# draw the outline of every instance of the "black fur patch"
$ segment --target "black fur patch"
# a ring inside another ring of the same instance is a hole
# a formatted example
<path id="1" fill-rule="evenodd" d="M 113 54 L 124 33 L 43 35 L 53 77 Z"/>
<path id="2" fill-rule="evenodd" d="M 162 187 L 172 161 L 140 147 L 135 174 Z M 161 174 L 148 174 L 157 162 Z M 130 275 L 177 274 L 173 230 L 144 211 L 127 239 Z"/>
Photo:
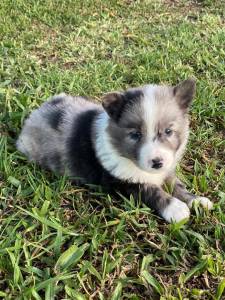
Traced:
<path id="1" fill-rule="evenodd" d="M 81 114 L 74 122 L 72 129 L 71 134 L 67 141 L 68 155 L 68 167 L 74 177 L 79 177 L 85 183 L 99 185 L 102 183 L 102 178 L 107 172 L 101 165 L 98 160 L 95 153 L 92 142 L 92 138 L 91 134 L 92 124 L 99 112 L 96 110 L 91 110 Z M 77 173 L 79 170 L 79 174 Z"/>
<path id="2" fill-rule="evenodd" d="M 59 127 L 62 122 L 63 114 L 64 114 L 64 110 L 59 108 L 60 109 L 58 109 L 54 111 L 52 111 L 46 116 L 51 127 L 56 130 L 59 130 Z"/>
<path id="3" fill-rule="evenodd" d="M 143 96 L 143 92 L 141 90 L 135 89 L 133 90 L 129 90 L 124 93 L 124 95 L 126 99 L 127 103 L 130 103 L 134 101 L 140 100 Z"/>
<path id="4" fill-rule="evenodd" d="M 134 90 L 129 90 L 124 93 L 124 95 L 123 95 L 125 100 L 119 114 L 118 121 L 121 119 L 123 114 L 127 107 L 127 106 L 131 106 L 135 103 L 136 103 L 141 100 L 141 99 L 144 95 L 142 91 L 140 90 L 136 90 L 136 89 Z"/>

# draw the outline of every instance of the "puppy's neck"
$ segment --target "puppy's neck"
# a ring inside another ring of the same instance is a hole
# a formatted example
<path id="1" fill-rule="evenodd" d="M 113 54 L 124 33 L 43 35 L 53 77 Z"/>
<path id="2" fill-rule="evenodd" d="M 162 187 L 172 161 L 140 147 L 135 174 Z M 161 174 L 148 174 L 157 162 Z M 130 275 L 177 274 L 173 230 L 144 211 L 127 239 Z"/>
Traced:
<path id="1" fill-rule="evenodd" d="M 131 160 L 125 157 L 121 156 L 117 150 L 112 144 L 110 140 L 110 136 L 107 129 L 109 123 L 109 119 L 108 115 L 104 112 L 102 112 L 95 121 L 93 131 L 93 141 L 97 158 L 98 158 L 102 165 L 110 174 L 119 179 L 133 183 L 152 184 L 158 185 L 162 185 L 165 179 L 168 175 L 168 173 L 158 173 L 152 174 L 145 171 L 141 169 Z"/>

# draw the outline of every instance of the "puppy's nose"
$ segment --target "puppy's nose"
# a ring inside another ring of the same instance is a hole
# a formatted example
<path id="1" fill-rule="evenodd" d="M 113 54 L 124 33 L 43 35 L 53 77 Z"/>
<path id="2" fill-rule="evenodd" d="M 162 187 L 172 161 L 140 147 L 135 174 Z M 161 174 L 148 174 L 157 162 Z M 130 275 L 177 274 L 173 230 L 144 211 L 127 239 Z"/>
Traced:
<path id="1" fill-rule="evenodd" d="M 159 169 L 163 166 L 162 159 L 158 157 L 157 157 L 153 159 L 152 160 L 152 168 L 157 169 Z"/>

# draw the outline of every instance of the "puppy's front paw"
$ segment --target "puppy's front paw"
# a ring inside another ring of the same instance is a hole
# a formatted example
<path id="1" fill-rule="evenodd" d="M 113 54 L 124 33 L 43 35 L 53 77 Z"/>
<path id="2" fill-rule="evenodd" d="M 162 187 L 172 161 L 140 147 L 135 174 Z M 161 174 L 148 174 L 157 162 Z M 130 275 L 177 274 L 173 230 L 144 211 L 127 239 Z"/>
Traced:
<path id="1" fill-rule="evenodd" d="M 196 198 L 191 201 L 190 201 L 189 205 L 190 209 L 192 207 L 194 203 L 198 203 L 204 208 L 210 210 L 213 208 L 213 202 L 211 202 L 208 198 L 204 197 L 196 197 Z"/>
<path id="2" fill-rule="evenodd" d="M 190 211 L 187 205 L 187 204 L 176 198 L 172 198 L 170 204 L 165 208 L 161 214 L 164 219 L 169 222 L 178 222 L 182 220 L 190 217 Z"/>

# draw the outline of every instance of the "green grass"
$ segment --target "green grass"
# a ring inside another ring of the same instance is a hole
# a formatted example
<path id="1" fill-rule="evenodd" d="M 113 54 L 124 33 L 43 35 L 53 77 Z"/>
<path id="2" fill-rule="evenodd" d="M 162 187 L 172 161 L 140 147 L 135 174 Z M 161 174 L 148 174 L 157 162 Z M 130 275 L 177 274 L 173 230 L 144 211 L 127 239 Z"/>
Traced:
<path id="1" fill-rule="evenodd" d="M 2 0 L 0 6 L 0 295 L 4 299 L 112 299 L 163 299 L 224 299 L 225 283 L 225 177 L 224 171 L 225 55 L 225 7 L 222 1 L 205 0 L 201 1 L 127 1 L 19 0 Z M 98 101 L 105 92 L 148 83 L 176 83 L 190 76 L 197 77 L 197 94 L 191 110 L 191 135 L 186 154 L 178 170 L 191 191 L 207 196 L 215 202 L 214 210 L 209 213 L 196 206 L 190 220 L 187 224 L 166 224 L 148 208 L 134 203 L 133 199 L 117 201 L 106 195 L 92 193 L 71 184 L 64 178 L 60 178 L 28 162 L 15 148 L 15 140 L 28 113 L 47 99 L 50 95 L 64 91 L 68 93 L 93 96 Z"/>

